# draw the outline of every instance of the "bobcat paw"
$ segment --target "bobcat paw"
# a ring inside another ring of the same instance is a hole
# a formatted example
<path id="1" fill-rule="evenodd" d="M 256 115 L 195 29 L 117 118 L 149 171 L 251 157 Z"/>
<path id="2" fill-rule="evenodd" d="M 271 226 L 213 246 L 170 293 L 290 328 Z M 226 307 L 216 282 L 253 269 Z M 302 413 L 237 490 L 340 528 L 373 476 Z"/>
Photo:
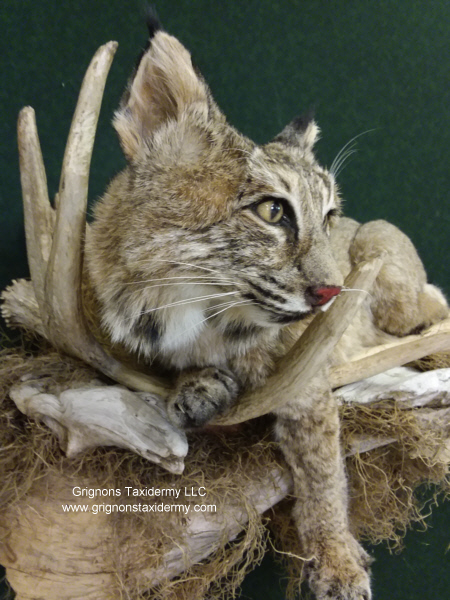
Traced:
<path id="1" fill-rule="evenodd" d="M 169 398 L 168 403 L 168 411 L 169 417 L 174 424 L 183 429 L 202 426 L 216 416 L 225 412 L 234 403 L 239 391 L 239 385 L 232 373 L 228 370 L 214 367 L 209 367 L 203 369 L 181 373 L 176 388 Z"/>
<path id="2" fill-rule="evenodd" d="M 309 577 L 309 583 L 316 596 L 317 600 L 371 600 L 372 596 L 370 587 L 369 566 L 372 559 L 352 537 L 347 544 L 335 545 L 331 548 L 327 547 L 319 558 L 314 560 L 310 566 Z"/>

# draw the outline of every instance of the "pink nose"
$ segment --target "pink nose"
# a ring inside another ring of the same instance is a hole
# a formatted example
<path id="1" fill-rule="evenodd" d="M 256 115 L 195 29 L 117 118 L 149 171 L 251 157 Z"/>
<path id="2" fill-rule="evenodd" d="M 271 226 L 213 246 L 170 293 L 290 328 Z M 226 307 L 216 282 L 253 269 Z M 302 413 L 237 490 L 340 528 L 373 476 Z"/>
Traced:
<path id="1" fill-rule="evenodd" d="M 337 286 L 323 286 L 321 287 L 310 287 L 307 291 L 307 295 L 308 299 L 313 307 L 325 305 L 327 303 L 334 297 L 338 295 L 341 291 L 341 287 Z"/>

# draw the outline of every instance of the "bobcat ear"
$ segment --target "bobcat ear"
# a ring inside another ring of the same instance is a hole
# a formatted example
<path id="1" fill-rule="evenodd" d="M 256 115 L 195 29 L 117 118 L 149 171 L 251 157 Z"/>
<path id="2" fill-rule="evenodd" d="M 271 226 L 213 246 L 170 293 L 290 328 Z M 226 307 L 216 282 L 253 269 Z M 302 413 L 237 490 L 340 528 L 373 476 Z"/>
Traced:
<path id="1" fill-rule="evenodd" d="M 292 146 L 297 146 L 304 152 L 311 151 L 314 145 L 319 138 L 320 130 L 316 123 L 312 111 L 306 114 L 296 118 L 283 129 L 281 133 L 276 136 L 273 141 Z"/>
<path id="2" fill-rule="evenodd" d="M 208 94 L 206 85 L 194 70 L 190 54 L 177 39 L 161 30 L 156 29 L 147 49 L 143 54 L 134 77 L 131 82 L 114 117 L 113 124 L 119 136 L 124 153 L 129 160 L 133 160 L 158 129 L 171 121 L 179 121 L 185 111 L 191 108 L 202 117 L 208 117 Z"/>

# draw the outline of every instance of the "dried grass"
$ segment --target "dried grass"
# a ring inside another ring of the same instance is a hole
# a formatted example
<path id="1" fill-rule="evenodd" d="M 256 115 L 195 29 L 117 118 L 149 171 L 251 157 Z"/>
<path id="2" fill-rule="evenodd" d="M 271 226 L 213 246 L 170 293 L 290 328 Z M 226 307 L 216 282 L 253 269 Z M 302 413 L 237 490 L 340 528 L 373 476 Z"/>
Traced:
<path id="1" fill-rule="evenodd" d="M 208 502 L 216 503 L 223 515 L 231 503 L 239 502 L 246 506 L 249 519 L 245 530 L 230 544 L 226 539 L 208 559 L 192 567 L 172 581 L 164 581 L 150 591 L 140 589 L 140 569 L 159 566 L 164 551 L 182 537 L 185 524 L 183 515 L 162 515 L 156 519 L 147 519 L 143 513 L 111 514 L 117 546 L 113 559 L 119 597 L 139 600 L 189 600 L 233 598 L 246 573 L 259 563 L 267 547 L 267 518 L 270 517 L 276 553 L 287 565 L 290 578 L 288 592 L 292 598 L 302 576 L 302 553 L 290 516 L 291 500 L 283 501 L 265 517 L 258 514 L 246 495 L 247 483 L 260 473 L 261 478 L 282 460 L 270 438 L 270 424 L 265 420 L 246 424 L 237 432 L 196 434 L 191 436 L 189 454 L 184 475 L 174 476 L 128 451 L 111 448 L 100 448 L 68 460 L 61 451 L 55 438 L 45 426 L 22 415 L 8 396 L 8 389 L 18 381 L 38 377 L 51 392 L 88 382 L 99 375 L 79 361 L 61 356 L 49 348 L 33 351 L 18 348 L 0 351 L 0 481 L 0 512 L 22 502 L 52 475 L 74 482 L 91 482 L 92 487 L 177 487 L 206 486 L 208 491 Z M 406 530 L 414 523 L 424 526 L 431 502 L 426 503 L 414 492 L 423 482 L 436 484 L 433 498 L 440 492 L 449 493 L 448 464 L 439 458 L 446 434 L 438 429 L 424 429 L 416 417 L 416 410 L 401 410 L 394 401 L 379 404 L 368 406 L 343 405 L 342 410 L 342 434 L 344 446 L 349 446 L 353 438 L 362 433 L 376 436 L 397 437 L 397 443 L 352 457 L 347 460 L 350 488 L 351 527 L 357 536 L 375 543 L 388 539 L 393 547 L 399 547 Z M 126 551 L 129 540 L 139 540 L 140 556 Z M 440 366 L 449 366 L 450 359 L 439 358 Z M 8 534 L 7 527 L 4 532 L 6 543 Z"/>
<path id="2" fill-rule="evenodd" d="M 445 450 L 448 443 L 448 431 L 437 426 L 425 428 L 419 417 L 421 409 L 404 409 L 392 400 L 369 406 L 346 405 L 342 407 L 344 446 L 349 444 L 353 436 L 363 432 L 369 435 L 397 438 L 397 442 L 362 454 L 357 454 L 347 459 L 347 467 L 350 484 L 350 508 L 355 536 L 377 543 L 387 539 L 392 548 L 400 548 L 402 539 L 413 522 L 425 528 L 430 501 L 424 502 L 414 491 L 424 483 L 436 485 L 432 494 L 432 499 L 442 492 L 448 495 L 450 491 L 449 467 Z"/>
<path id="3" fill-rule="evenodd" d="M 33 354 L 23 349 L 0 351 L 0 481 L 0 513 L 24 502 L 29 494 L 40 493 L 54 477 L 71 484 L 97 488 L 112 487 L 116 489 L 153 487 L 166 488 L 172 485 L 180 489 L 203 486 L 208 490 L 208 503 L 217 504 L 217 512 L 225 518 L 228 506 L 235 504 L 244 506 L 248 515 L 248 523 L 237 539 L 230 543 L 225 538 L 216 552 L 172 581 L 163 581 L 149 593 L 140 589 L 139 574 L 141 570 L 160 566 L 163 554 L 182 539 L 185 523 L 183 514 L 160 514 L 157 519 L 151 519 L 144 513 L 113 513 L 110 520 L 117 541 L 112 559 L 116 569 L 117 591 L 120 597 L 152 600 L 199 599 L 207 594 L 209 598 L 231 598 L 247 573 L 263 558 L 266 546 L 265 520 L 247 498 L 248 482 L 260 473 L 261 479 L 280 460 L 275 447 L 260 424 L 247 425 L 234 433 L 203 433 L 190 436 L 190 450 L 183 476 L 173 475 L 129 451 L 112 448 L 100 448 L 73 459 L 66 458 L 60 449 L 57 440 L 45 426 L 22 415 L 8 396 L 9 387 L 22 380 L 39 378 L 46 392 L 55 393 L 62 389 L 85 384 L 99 375 L 79 361 L 61 355 L 50 349 Z M 139 553 L 126 551 L 129 540 L 139 541 Z M 3 522 L 3 541 L 7 544 L 8 528 Z M 181 495 L 176 502 L 185 503 L 193 500 Z M 154 501 L 139 497 L 139 502 Z M 121 496 L 120 503 L 126 502 Z"/>
<path id="4" fill-rule="evenodd" d="M 442 368 L 446 368 L 450 366 L 450 352 L 443 351 L 422 358 L 418 360 L 413 362 L 408 365 L 422 371 L 427 371 Z"/>
<path id="5" fill-rule="evenodd" d="M 425 428 L 417 416 L 417 409 L 403 409 L 393 400 L 367 405 L 345 404 L 341 407 L 342 439 L 344 451 L 350 447 L 355 436 L 365 435 L 383 438 L 397 437 L 398 442 L 348 457 L 346 463 L 349 485 L 350 504 L 349 509 L 351 530 L 357 538 L 375 544 L 385 541 L 391 550 L 400 550 L 407 530 L 414 526 L 424 530 L 432 507 L 439 497 L 450 497 L 449 465 L 442 451 L 448 445 L 448 431 L 437 428 Z M 276 540 L 277 556 L 284 565 L 288 574 L 287 599 L 295 598 L 299 580 L 303 580 L 304 555 L 290 515 L 293 501 L 288 498 L 273 509 L 271 530 Z M 440 368 L 450 365 L 450 360 L 446 364 L 440 359 Z"/>

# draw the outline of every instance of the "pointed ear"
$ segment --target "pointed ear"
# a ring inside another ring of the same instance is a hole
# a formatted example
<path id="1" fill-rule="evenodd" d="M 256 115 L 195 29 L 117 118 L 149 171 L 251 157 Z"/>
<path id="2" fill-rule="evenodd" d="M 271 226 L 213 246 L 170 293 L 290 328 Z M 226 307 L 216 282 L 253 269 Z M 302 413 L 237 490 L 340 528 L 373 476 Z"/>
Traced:
<path id="1" fill-rule="evenodd" d="M 130 160 L 134 160 L 144 146 L 162 126 L 170 121 L 178 121 L 186 110 L 195 106 L 195 111 L 206 119 L 208 112 L 208 93 L 206 85 L 194 70 L 189 52 L 182 45 L 177 39 L 159 29 L 154 36 L 142 57 L 134 77 L 114 117 L 113 124 L 119 136 L 125 155 Z"/>
<path id="2" fill-rule="evenodd" d="M 307 114 L 296 118 L 283 129 L 281 133 L 274 138 L 273 142 L 278 142 L 286 145 L 298 147 L 302 152 L 306 153 L 312 150 L 313 147 L 319 138 L 320 130 L 315 121 L 311 112 Z"/>

